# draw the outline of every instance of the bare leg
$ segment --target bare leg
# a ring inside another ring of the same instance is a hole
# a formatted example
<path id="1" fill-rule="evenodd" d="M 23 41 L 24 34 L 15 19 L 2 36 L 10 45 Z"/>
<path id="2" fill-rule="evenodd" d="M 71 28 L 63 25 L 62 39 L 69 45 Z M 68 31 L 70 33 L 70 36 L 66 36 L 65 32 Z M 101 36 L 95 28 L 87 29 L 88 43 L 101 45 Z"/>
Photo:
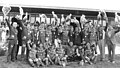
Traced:
<path id="1" fill-rule="evenodd" d="M 100 61 L 102 61 L 102 48 L 101 39 L 98 43 L 100 54 Z"/>
<path id="2" fill-rule="evenodd" d="M 34 67 L 35 67 L 35 65 L 32 59 L 28 58 L 30 59 L 28 60 L 31 66 Z"/>
<path id="3" fill-rule="evenodd" d="M 39 61 L 42 66 L 45 66 L 41 59 L 39 57 Z"/>
<path id="4" fill-rule="evenodd" d="M 50 57 L 48 55 L 48 60 L 53 64 L 54 64 Z"/>
<path id="5" fill-rule="evenodd" d="M 104 61 L 105 57 L 105 47 L 104 38 L 102 41 L 102 49 L 101 47 L 102 54 L 102 58 Z"/>

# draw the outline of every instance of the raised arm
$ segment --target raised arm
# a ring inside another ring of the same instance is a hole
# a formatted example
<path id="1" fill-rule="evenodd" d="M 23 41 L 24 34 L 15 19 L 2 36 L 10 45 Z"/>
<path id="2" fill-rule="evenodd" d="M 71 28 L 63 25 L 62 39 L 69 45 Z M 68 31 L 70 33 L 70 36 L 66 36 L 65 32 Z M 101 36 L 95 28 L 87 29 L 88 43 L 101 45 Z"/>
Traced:
<path id="1" fill-rule="evenodd" d="M 108 18 L 106 12 L 104 10 L 103 15 L 104 13 L 104 17 L 103 17 L 106 21 L 108 24 Z"/>
<path id="2" fill-rule="evenodd" d="M 23 30 L 25 28 L 25 26 L 22 21 L 23 20 L 18 20 L 18 22 L 16 23 L 18 23 L 20 27 L 22 27 Z"/>
<path id="3" fill-rule="evenodd" d="M 23 23 L 27 18 L 28 13 L 26 11 L 25 17 L 24 17 L 22 21 L 22 19 L 24 12 L 22 8 L 23 7 L 19 7 L 20 15 L 18 16 L 16 16 L 18 20 L 17 23 L 23 28 L 21 29 L 25 29 L 25 27 Z"/>
<path id="4" fill-rule="evenodd" d="M 9 22 L 8 23 L 8 19 L 5 19 L 6 22 L 8 26 L 10 31 L 11 31 L 12 28 Z"/>

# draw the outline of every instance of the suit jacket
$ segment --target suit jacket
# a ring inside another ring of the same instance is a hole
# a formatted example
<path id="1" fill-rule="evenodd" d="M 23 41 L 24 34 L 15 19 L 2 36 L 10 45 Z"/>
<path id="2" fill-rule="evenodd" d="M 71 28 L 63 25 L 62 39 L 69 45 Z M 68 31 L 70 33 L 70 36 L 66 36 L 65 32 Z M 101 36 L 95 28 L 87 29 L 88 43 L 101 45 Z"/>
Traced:
<path id="1" fill-rule="evenodd" d="M 21 35 L 22 39 L 23 40 L 27 40 L 28 38 L 28 30 L 26 26 L 25 26 L 21 20 L 18 20 L 18 24 L 19 24 L 21 28 L 22 26 L 22 37 Z M 26 37 L 26 38 L 25 39 L 25 37 Z"/>

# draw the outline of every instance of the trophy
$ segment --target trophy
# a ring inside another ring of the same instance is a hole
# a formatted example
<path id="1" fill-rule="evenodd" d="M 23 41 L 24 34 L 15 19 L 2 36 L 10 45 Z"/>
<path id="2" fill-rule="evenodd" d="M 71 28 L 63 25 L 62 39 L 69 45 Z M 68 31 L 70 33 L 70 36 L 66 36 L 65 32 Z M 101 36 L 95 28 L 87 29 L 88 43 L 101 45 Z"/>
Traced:
<path id="1" fill-rule="evenodd" d="M 2 11 L 4 15 L 4 18 L 7 16 L 11 9 L 12 8 L 8 5 L 4 5 L 6 6 L 3 6 Z"/>
<path id="2" fill-rule="evenodd" d="M 22 21 L 22 16 L 24 15 L 24 11 L 23 11 L 22 7 L 19 6 L 20 18 Z"/>

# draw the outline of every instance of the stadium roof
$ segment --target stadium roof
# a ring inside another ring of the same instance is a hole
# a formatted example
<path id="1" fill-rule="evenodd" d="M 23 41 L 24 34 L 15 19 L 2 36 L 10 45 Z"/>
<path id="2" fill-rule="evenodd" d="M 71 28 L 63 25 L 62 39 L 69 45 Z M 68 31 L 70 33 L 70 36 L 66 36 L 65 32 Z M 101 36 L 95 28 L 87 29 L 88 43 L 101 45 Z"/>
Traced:
<path id="1" fill-rule="evenodd" d="M 3 4 L 7 4 L 16 5 L 14 4 L 19 5 L 25 5 L 23 6 L 28 5 L 30 5 L 28 6 L 33 5 L 45 7 L 49 7 L 53 8 L 54 7 L 55 8 L 54 6 L 58 6 L 56 7 L 57 9 L 58 7 L 61 8 L 65 8 L 66 10 L 66 7 L 70 9 L 80 9 L 80 11 L 82 7 L 82 10 L 87 10 L 85 9 L 89 10 L 93 9 L 92 10 L 94 9 L 95 11 L 101 9 L 105 9 L 107 12 L 109 9 L 110 12 L 114 10 L 114 11 L 118 11 L 119 13 L 120 7 L 119 9 L 120 4 L 119 6 L 119 0 L 1 0 L 0 4 L 1 2 Z"/>
<path id="2" fill-rule="evenodd" d="M 96 16 L 101 9 L 103 9 L 108 13 L 106 14 L 110 17 L 114 17 L 114 12 L 118 12 L 119 13 L 120 11 L 119 10 L 118 3 L 114 0 L 115 1 L 109 0 L 111 1 L 103 0 L 98 1 L 100 0 L 63 0 L 65 1 L 61 0 L 3 0 L 2 2 L 1 0 L 0 6 L 2 6 L 6 4 L 8 4 L 12 7 L 13 7 L 12 11 L 18 12 L 18 8 L 16 7 L 20 6 L 24 8 L 23 9 L 26 11 L 24 12 L 43 13 L 41 12 L 49 13 L 54 10 L 55 12 L 59 14 L 60 12 L 60 14 L 63 13 L 71 13 L 77 15 L 85 14 L 89 16 Z M 49 9 L 46 11 L 44 10 Z M 33 11 L 34 10 L 36 11 Z M 77 11 L 74 11 L 75 10 Z"/>

